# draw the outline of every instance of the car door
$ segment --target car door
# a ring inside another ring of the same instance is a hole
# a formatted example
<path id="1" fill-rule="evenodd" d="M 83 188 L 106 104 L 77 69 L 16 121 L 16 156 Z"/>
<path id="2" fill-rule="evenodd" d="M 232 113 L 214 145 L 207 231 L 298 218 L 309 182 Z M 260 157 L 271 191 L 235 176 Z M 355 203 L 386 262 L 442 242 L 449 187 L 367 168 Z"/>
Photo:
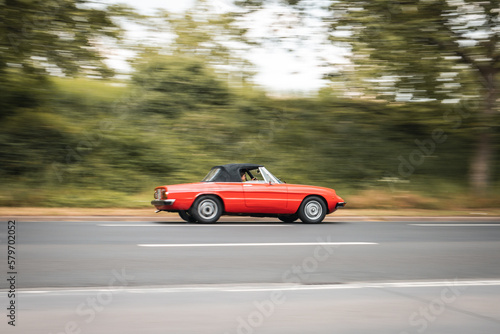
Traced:
<path id="1" fill-rule="evenodd" d="M 245 204 L 245 198 L 243 190 L 243 184 L 240 182 L 218 182 L 209 184 L 209 193 L 213 193 L 219 195 L 222 199 L 224 203 L 224 208 L 226 212 L 235 213 L 242 213 L 247 211 L 247 208 Z"/>
<path id="2" fill-rule="evenodd" d="M 245 182 L 243 185 L 243 190 L 245 198 L 245 204 L 251 213 L 285 213 L 288 199 L 288 194 L 287 185 L 283 184 L 259 182 Z"/>

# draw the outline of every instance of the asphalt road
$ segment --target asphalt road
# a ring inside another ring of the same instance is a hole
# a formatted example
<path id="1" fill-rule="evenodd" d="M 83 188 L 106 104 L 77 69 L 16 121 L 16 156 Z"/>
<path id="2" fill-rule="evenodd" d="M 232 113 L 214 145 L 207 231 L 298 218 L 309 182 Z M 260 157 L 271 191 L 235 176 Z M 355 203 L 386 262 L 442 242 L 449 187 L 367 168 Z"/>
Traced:
<path id="1" fill-rule="evenodd" d="M 224 217 L 219 225 L 186 224 L 177 219 L 168 218 L 163 221 L 120 221 L 41 222 L 17 221 L 15 231 L 15 298 L 9 297 L 11 271 L 8 267 L 7 221 L 0 226 L 1 258 L 0 306 L 8 316 L 10 302 L 15 302 L 15 327 L 8 324 L 9 317 L 3 317 L 0 327 L 2 333 L 261 333 L 500 333 L 500 221 L 379 222 L 361 221 L 340 222 L 332 218 L 320 225 L 284 224 L 272 219 L 234 220 Z"/>

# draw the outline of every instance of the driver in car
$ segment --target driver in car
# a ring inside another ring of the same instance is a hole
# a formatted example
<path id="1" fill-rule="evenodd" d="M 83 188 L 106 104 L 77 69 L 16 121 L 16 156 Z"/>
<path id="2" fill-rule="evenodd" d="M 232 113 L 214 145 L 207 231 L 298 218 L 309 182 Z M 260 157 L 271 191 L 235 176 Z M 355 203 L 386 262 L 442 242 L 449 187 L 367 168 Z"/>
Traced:
<path id="1" fill-rule="evenodd" d="M 241 180 L 242 182 L 246 182 L 247 180 L 247 178 L 246 173 L 249 171 L 245 170 L 241 170 L 240 172 Z M 250 179 L 254 181 L 257 180 L 255 177 L 253 177 Z"/>

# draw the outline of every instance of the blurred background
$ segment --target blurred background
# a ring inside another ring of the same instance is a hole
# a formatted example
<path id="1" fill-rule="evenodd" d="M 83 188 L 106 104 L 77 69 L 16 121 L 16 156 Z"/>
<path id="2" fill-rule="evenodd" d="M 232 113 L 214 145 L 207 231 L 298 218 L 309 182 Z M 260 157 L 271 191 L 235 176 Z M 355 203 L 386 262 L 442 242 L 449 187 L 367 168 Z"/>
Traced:
<path id="1" fill-rule="evenodd" d="M 496 208 L 500 205 L 499 106 L 500 38 L 500 1 L 433 0 L 429 1 L 227 0 L 168 1 L 0 0 L 0 206 L 95 207 L 150 207 L 154 186 L 201 180 L 213 165 L 236 162 L 260 163 L 286 182 L 319 185 L 334 188 L 354 208 L 396 208 L 447 209 Z"/>

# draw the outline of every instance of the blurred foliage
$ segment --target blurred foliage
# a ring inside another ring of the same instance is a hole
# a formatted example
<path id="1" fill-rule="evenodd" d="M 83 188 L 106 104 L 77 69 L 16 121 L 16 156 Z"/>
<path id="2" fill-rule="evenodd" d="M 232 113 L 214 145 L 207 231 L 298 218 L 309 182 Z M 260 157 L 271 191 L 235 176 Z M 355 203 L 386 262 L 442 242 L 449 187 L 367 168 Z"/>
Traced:
<path id="1" fill-rule="evenodd" d="M 495 156 L 498 152 L 500 113 L 499 103 L 500 43 L 500 32 L 498 28 L 500 21 L 499 1 L 453 1 L 443 0 L 423 1 L 415 0 L 405 1 L 379 0 L 373 1 L 361 0 L 327 1 L 329 15 L 322 15 L 322 19 L 329 27 L 329 32 L 323 32 L 334 45 L 350 50 L 349 57 L 352 63 L 341 66 L 331 66 L 325 77 L 332 81 L 331 90 L 340 95 L 373 100 L 380 99 L 395 103 L 413 103 L 427 101 L 468 104 L 466 115 L 467 121 L 459 125 L 461 131 L 471 133 L 470 138 L 476 146 L 470 157 L 468 173 L 469 183 L 477 194 L 484 194 L 495 180 Z M 318 11 L 320 2 L 281 0 L 272 4 L 280 3 L 288 8 L 284 15 L 295 18 L 294 22 L 300 24 L 312 15 L 312 3 Z M 238 5 L 250 12 L 265 13 L 268 3 L 263 1 L 237 1 Z M 291 37 L 298 39 L 308 36 L 291 36 L 289 32 L 278 39 L 278 43 Z M 443 112 L 437 109 L 433 118 L 442 118 Z M 413 108 L 412 113 L 417 112 L 418 108 Z"/>
<path id="2" fill-rule="evenodd" d="M 1 205 L 82 206 L 147 206 L 151 196 L 150 191 L 156 185 L 199 181 L 213 165 L 234 162 L 256 162 L 265 164 L 275 174 L 289 183 L 305 183 L 333 187 L 341 194 L 353 195 L 361 190 L 375 189 L 396 194 L 413 189 L 434 196 L 447 193 L 429 186 L 438 180 L 444 189 L 449 185 L 464 191 L 468 160 L 463 158 L 472 150 L 469 134 L 453 133 L 452 127 L 443 120 L 430 122 L 431 116 L 443 110 L 443 105 L 433 102 L 409 106 L 339 98 L 325 95 L 314 98 L 270 98 L 256 88 L 243 90 L 230 88 L 202 63 L 193 58 L 158 55 L 144 60 L 128 86 L 121 86 L 109 81 L 74 79 L 50 79 L 51 97 L 30 108 L 7 117 L 1 125 L 1 176 L 3 185 L 0 200 Z M 448 133 L 448 139 L 430 154 L 418 153 L 424 163 L 415 166 L 412 175 L 399 175 L 400 157 L 410 162 L 412 152 L 420 150 L 414 139 L 429 141 L 438 126 Z"/>
<path id="3" fill-rule="evenodd" d="M 196 58 L 207 65 L 221 77 L 226 77 L 232 85 L 245 86 L 256 72 L 255 66 L 245 57 L 252 44 L 246 33 L 248 29 L 236 24 L 239 16 L 231 12 L 218 14 L 214 14 L 213 10 L 218 4 L 208 0 L 197 0 L 194 5 L 183 13 L 171 13 L 159 8 L 156 13 L 149 16 L 139 15 L 129 8 L 121 6 L 110 6 L 110 16 L 119 17 L 129 23 L 145 30 L 153 42 L 146 38 L 135 43 L 125 43 L 121 46 L 137 52 L 138 56 L 130 61 L 135 65 L 136 61 L 143 62 L 143 58 L 147 58 L 152 54 L 159 53 L 163 55 L 171 55 L 183 57 Z"/>
<path id="4" fill-rule="evenodd" d="M 74 75 L 80 72 L 101 76 L 109 76 L 113 73 L 102 62 L 103 58 L 97 51 L 100 42 L 98 37 L 105 36 L 116 39 L 119 35 L 120 29 L 112 22 L 105 11 L 85 7 L 86 0 L 60 0 L 54 1 L 32 0 L 28 1 L 20 0 L 5 0 L 0 3 L 0 73 L 10 68 L 16 68 L 30 74 L 35 72 Z"/>
<path id="5" fill-rule="evenodd" d="M 166 116 L 175 117 L 187 111 L 195 111 L 211 106 L 224 105 L 228 104 L 229 91 L 226 85 L 222 82 L 197 58 L 187 58 L 171 56 L 146 57 L 136 68 L 136 71 L 132 79 L 133 84 L 142 90 L 141 96 L 137 101 L 138 108 L 142 111 L 162 114 Z"/>
<path id="6" fill-rule="evenodd" d="M 123 81 L 103 79 L 105 71 L 100 65 L 82 64 L 99 60 L 99 56 L 91 51 L 91 34 L 116 35 L 117 31 L 104 13 L 82 7 L 85 1 L 60 0 L 61 7 L 39 35 L 29 35 L 30 50 L 37 53 L 37 45 L 47 44 L 38 51 L 59 50 L 51 61 L 69 74 L 81 73 L 88 77 L 57 77 L 36 69 L 33 54 L 14 60 L 15 54 L 0 48 L 0 57 L 4 65 L 0 70 L 0 176 L 1 182 L 0 205 L 23 206 L 108 206 L 131 207 L 150 206 L 153 188 L 158 185 L 200 181 L 213 165 L 235 162 L 252 162 L 265 164 L 275 175 L 290 183 L 312 184 L 335 188 L 349 202 L 350 196 L 359 205 L 382 207 L 399 204 L 403 207 L 434 208 L 443 200 L 458 206 L 498 205 L 499 192 L 500 158 L 491 157 L 492 185 L 488 200 L 474 201 L 468 198 L 466 176 L 475 153 L 478 119 L 472 116 L 482 106 L 474 99 L 444 104 L 438 98 L 417 102 L 376 99 L 377 88 L 362 98 L 348 98 L 333 88 L 325 88 L 312 98 L 273 97 L 247 82 L 251 70 L 242 74 L 243 79 L 236 82 L 230 73 L 239 66 L 245 66 L 239 54 L 232 54 L 220 38 L 225 33 L 244 43 L 245 32 L 230 27 L 234 17 L 207 18 L 201 6 L 179 18 L 162 14 L 165 21 L 178 35 L 166 53 L 163 48 L 143 48 L 133 60 L 134 72 L 131 78 Z M 403 86 L 408 87 L 416 80 L 415 92 L 429 86 L 424 76 L 442 77 L 435 74 L 451 64 L 425 59 L 416 67 L 408 66 L 408 77 L 401 76 Z M 387 50 L 380 50 L 376 67 L 390 72 L 392 63 L 395 71 L 405 67 Z M 36 18 L 40 15 L 41 2 L 4 1 L 0 8 L 10 10 L 29 5 Z M 459 93 L 472 96 L 478 89 L 472 87 L 474 71 L 469 67 L 459 77 L 465 88 Z M 135 20 L 145 19 L 127 8 L 114 6 L 109 13 Z M 376 31 L 398 46 L 407 45 L 395 31 L 388 35 Z M 55 36 L 75 36 L 67 51 Z M 68 56 L 69 60 L 58 63 L 59 55 L 76 52 L 81 48 L 88 51 Z M 361 70 L 358 84 L 374 78 Z M 371 40 L 359 38 L 366 48 L 376 49 Z M 257 11 L 261 1 L 243 1 Z M 2 21 L 2 30 L 19 23 Z M 58 28 L 70 31 L 68 35 L 58 33 Z M 286 1 L 298 7 L 301 1 Z M 417 52 L 415 44 L 409 50 Z M 418 62 L 410 56 L 407 61 Z"/>
<path id="7" fill-rule="evenodd" d="M 352 0 L 332 2 L 331 13 L 332 40 L 341 41 L 351 44 L 357 77 L 372 85 L 368 86 L 357 80 L 353 88 L 359 91 L 370 92 L 377 97 L 391 101 L 412 102 L 430 99 L 440 101 L 476 101 L 475 108 L 467 111 L 472 121 L 461 125 L 462 129 L 469 132 L 477 147 L 470 160 L 469 181 L 478 194 L 486 191 L 495 175 L 495 156 L 498 152 L 499 125 L 500 121 L 498 101 L 500 97 L 499 75 L 500 71 L 500 31 L 498 27 L 500 20 L 499 1 L 409 1 L 399 2 L 387 0 L 374 1 Z"/>

